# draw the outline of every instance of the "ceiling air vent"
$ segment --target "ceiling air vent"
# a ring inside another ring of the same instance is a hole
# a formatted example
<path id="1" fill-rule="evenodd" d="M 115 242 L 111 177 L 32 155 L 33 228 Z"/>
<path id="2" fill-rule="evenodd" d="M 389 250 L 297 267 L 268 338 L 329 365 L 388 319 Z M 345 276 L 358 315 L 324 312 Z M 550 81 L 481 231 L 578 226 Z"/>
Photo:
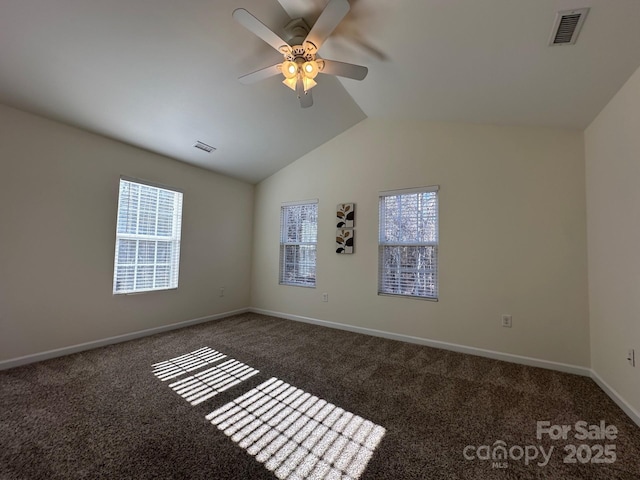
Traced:
<path id="1" fill-rule="evenodd" d="M 196 141 L 196 142 L 193 146 L 196 148 L 200 149 L 208 153 L 210 153 L 217 149 L 209 145 L 199 141 Z"/>
<path id="2" fill-rule="evenodd" d="M 580 9 L 561 11 L 557 13 L 553 27 L 549 43 L 551 46 L 558 45 L 573 45 L 575 43 L 589 11 L 589 7 Z"/>

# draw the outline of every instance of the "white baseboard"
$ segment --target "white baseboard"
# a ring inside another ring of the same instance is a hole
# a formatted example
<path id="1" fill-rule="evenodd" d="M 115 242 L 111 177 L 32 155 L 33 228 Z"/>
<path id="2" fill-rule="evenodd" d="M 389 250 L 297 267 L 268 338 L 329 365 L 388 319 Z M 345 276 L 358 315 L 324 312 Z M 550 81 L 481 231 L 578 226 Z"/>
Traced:
<path id="1" fill-rule="evenodd" d="M 249 308 L 244 308 L 236 310 L 184 321 L 143 330 L 98 340 L 33 354 L 2 361 L 0 361 L 0 370 L 3 370 L 27 364 L 67 355 L 83 351 L 113 344 L 127 341 L 155 334 L 186 327 L 242 313 L 248 312 Z"/>
<path id="2" fill-rule="evenodd" d="M 590 368 L 516 355 L 478 348 L 412 336 L 334 322 L 261 309 L 252 307 L 248 310 L 253 312 L 302 322 L 374 336 L 432 347 L 442 349 L 520 364 L 548 369 L 585 376 L 591 376 Z"/>
<path id="3" fill-rule="evenodd" d="M 606 382 L 593 370 L 591 370 L 591 377 L 598 385 L 620 408 L 640 427 L 640 413 L 635 409 L 614 389 Z"/>
<path id="4" fill-rule="evenodd" d="M 127 341 L 168 331 L 186 327 L 243 313 L 252 312 L 277 317 L 348 331 L 442 349 L 525 365 L 591 377 L 602 390 L 640 427 L 640 413 L 635 409 L 614 389 L 595 372 L 589 368 L 489 350 L 384 331 L 284 313 L 251 307 L 240 309 L 130 333 L 38 353 L 7 360 L 0 361 L 0 370 L 2 370 L 113 344 Z"/>
<path id="5" fill-rule="evenodd" d="M 591 377 L 596 383 L 636 424 L 640 427 L 640 413 L 636 410 L 614 389 L 609 385 L 594 371 L 590 368 L 522 356 L 444 342 L 362 327 L 355 326 L 334 322 L 251 307 L 249 311 L 261 314 L 293 320 L 358 333 L 417 344 L 504 361 L 530 366 L 544 368 L 578 375 Z"/>

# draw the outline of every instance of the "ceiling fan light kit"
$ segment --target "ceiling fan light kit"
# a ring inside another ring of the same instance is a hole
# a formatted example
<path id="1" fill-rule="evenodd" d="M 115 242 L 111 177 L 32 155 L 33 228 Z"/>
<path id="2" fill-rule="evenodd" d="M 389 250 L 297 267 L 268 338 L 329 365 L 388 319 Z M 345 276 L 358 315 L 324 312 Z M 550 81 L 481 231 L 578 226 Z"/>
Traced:
<path id="1" fill-rule="evenodd" d="M 300 45 L 291 47 L 291 52 L 285 53 L 285 61 L 280 65 L 280 69 L 284 77 L 283 83 L 290 88 L 295 91 L 298 81 L 302 81 L 305 94 L 317 84 L 314 80 L 318 73 L 321 67 L 319 62 L 315 60 L 315 55 L 311 53 L 304 54 L 305 49 Z"/>
<path id="2" fill-rule="evenodd" d="M 280 74 L 284 77 L 283 82 L 286 86 L 297 92 L 302 108 L 310 107 L 313 103 L 310 90 L 317 85 L 315 79 L 319 73 L 339 76 L 363 81 L 368 72 L 367 67 L 346 63 L 317 58 L 317 53 L 323 44 L 346 15 L 350 8 L 348 0 L 330 0 L 310 31 L 303 19 L 296 19 L 287 24 L 287 30 L 291 33 L 293 46 L 286 42 L 246 10 L 241 8 L 237 9 L 233 12 L 233 18 L 246 28 L 282 54 L 284 58 L 283 62 L 240 77 L 241 83 L 250 84 L 266 78 Z"/>

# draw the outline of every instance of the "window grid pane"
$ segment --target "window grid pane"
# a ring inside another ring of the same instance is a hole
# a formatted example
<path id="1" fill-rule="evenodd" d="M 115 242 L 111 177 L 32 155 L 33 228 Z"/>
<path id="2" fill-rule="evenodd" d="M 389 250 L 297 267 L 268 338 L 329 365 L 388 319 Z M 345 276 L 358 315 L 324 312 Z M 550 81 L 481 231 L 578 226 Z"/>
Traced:
<path id="1" fill-rule="evenodd" d="M 182 199 L 182 193 L 162 188 L 133 182 L 121 179 L 119 196 L 113 292 L 115 294 L 177 288 L 178 284 Z"/>
<path id="2" fill-rule="evenodd" d="M 306 203 L 304 204 L 282 206 L 281 211 L 280 283 L 279 284 L 313 287 L 316 283 L 316 259 L 317 237 L 317 203 Z"/>
<path id="3" fill-rule="evenodd" d="M 434 299 L 438 299 L 438 192 L 427 186 L 423 192 L 397 193 L 380 196 L 379 264 L 378 294 L 409 296 Z"/>

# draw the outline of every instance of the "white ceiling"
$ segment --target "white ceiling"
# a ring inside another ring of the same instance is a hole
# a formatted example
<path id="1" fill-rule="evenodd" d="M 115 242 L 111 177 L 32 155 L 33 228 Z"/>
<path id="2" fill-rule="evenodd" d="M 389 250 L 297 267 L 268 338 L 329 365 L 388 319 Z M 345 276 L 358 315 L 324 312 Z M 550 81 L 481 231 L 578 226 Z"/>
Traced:
<path id="1" fill-rule="evenodd" d="M 232 10 L 243 6 L 279 34 L 291 16 L 302 16 L 312 25 L 327 0 L 0 0 L 0 102 L 90 130 L 164 155 L 254 183 L 261 180 L 362 120 L 365 116 L 427 120 L 577 128 L 585 128 L 640 64 L 640 0 L 351 0 L 352 11 L 320 51 L 323 57 L 368 66 L 370 75 L 362 82 L 322 75 L 313 91 L 315 106 L 301 110 L 295 94 L 274 77 L 254 85 L 241 85 L 236 77 L 280 61 L 279 54 L 232 19 Z M 575 46 L 548 47 L 548 40 L 556 11 L 587 6 L 592 8 Z M 218 148 L 210 155 L 192 147 L 197 139 Z"/>

